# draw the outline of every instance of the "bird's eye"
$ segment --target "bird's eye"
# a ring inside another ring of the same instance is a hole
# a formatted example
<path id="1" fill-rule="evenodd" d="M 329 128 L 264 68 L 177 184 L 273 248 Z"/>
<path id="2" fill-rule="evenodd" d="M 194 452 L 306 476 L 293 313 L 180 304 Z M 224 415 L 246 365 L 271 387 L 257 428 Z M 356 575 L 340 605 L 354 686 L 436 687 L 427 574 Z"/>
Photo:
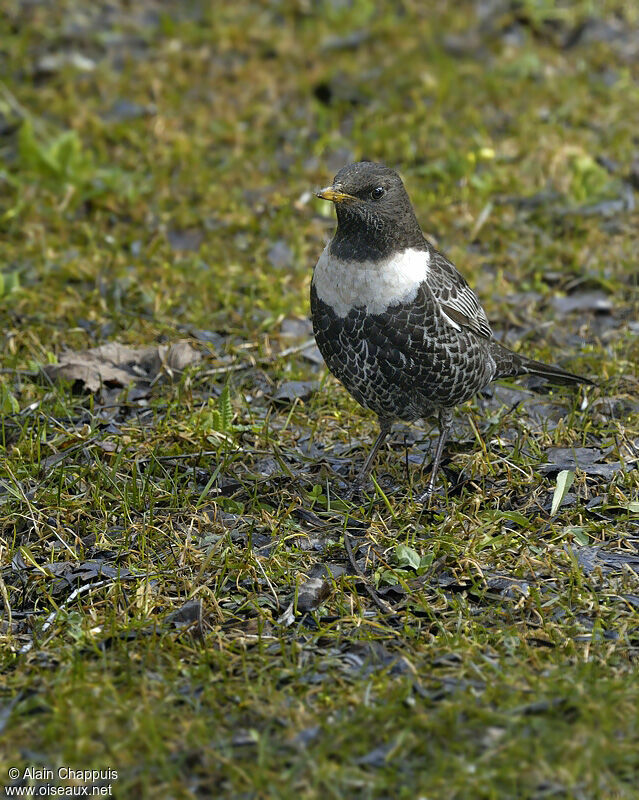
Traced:
<path id="1" fill-rule="evenodd" d="M 381 186 L 379 186 L 372 190 L 371 195 L 372 199 L 374 200 L 378 200 L 384 195 L 385 191 L 385 189 Z"/>

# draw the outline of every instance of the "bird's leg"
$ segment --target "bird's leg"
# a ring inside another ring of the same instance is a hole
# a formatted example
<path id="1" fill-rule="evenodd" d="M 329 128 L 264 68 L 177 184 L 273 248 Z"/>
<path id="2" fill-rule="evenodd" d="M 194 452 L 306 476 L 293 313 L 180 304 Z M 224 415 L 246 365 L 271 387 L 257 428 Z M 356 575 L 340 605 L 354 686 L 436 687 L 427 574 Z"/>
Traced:
<path id="1" fill-rule="evenodd" d="M 419 497 L 418 502 L 422 503 L 427 501 L 433 493 L 435 482 L 440 465 L 445 445 L 452 425 L 453 417 L 452 410 L 445 408 L 441 408 L 439 414 L 439 438 L 437 444 L 431 474 L 425 492 Z"/>
<path id="2" fill-rule="evenodd" d="M 353 492 L 360 488 L 364 483 L 370 472 L 378 452 L 381 446 L 390 432 L 392 424 L 390 420 L 379 418 L 380 431 L 361 469 L 355 479 L 352 486 L 351 491 Z"/>

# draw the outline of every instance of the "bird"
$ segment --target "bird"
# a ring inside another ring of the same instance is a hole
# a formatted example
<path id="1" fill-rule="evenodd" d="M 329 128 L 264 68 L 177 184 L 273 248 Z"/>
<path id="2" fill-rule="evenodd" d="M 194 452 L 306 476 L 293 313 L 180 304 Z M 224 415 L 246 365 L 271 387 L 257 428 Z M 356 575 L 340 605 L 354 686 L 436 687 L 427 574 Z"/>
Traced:
<path id="1" fill-rule="evenodd" d="M 339 169 L 331 185 L 316 192 L 317 197 L 334 203 L 338 226 L 314 267 L 310 290 L 311 317 L 316 342 L 328 368 L 360 405 L 376 413 L 380 430 L 350 490 L 361 489 L 394 422 L 407 422 L 438 416 L 439 434 L 427 487 L 417 500 L 424 503 L 432 496 L 455 408 L 497 379 L 532 374 L 560 384 L 593 384 L 589 379 L 514 352 L 495 339 L 488 319 L 476 294 L 452 262 L 425 238 L 402 180 L 395 170 L 377 162 L 359 161 Z"/>

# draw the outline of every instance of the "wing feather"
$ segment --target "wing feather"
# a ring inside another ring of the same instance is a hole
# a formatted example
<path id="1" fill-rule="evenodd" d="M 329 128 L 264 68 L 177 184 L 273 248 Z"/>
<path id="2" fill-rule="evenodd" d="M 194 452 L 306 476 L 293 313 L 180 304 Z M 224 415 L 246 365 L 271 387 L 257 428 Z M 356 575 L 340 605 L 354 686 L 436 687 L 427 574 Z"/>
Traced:
<path id="1" fill-rule="evenodd" d="M 476 295 L 456 268 L 445 256 L 433 249 L 431 253 L 431 258 L 426 282 L 428 286 L 444 312 L 453 322 L 469 329 L 481 336 L 487 338 L 492 338 L 493 333 L 486 315 Z"/>

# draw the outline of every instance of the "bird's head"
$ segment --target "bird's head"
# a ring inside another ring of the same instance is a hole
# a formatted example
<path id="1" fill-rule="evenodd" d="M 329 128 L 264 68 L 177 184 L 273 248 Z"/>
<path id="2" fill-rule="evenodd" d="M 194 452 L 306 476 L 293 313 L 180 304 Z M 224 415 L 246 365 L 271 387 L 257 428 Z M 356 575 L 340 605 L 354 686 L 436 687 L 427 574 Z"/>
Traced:
<path id="1" fill-rule="evenodd" d="M 361 250 L 370 249 L 370 254 L 360 253 L 360 257 L 381 257 L 396 249 L 415 246 L 424 241 L 408 195 L 401 179 L 395 171 L 379 163 L 363 161 L 347 165 L 337 173 L 331 185 L 316 193 L 319 198 L 331 201 L 335 204 L 338 222 L 337 243 L 347 238 L 351 246 Z"/>

